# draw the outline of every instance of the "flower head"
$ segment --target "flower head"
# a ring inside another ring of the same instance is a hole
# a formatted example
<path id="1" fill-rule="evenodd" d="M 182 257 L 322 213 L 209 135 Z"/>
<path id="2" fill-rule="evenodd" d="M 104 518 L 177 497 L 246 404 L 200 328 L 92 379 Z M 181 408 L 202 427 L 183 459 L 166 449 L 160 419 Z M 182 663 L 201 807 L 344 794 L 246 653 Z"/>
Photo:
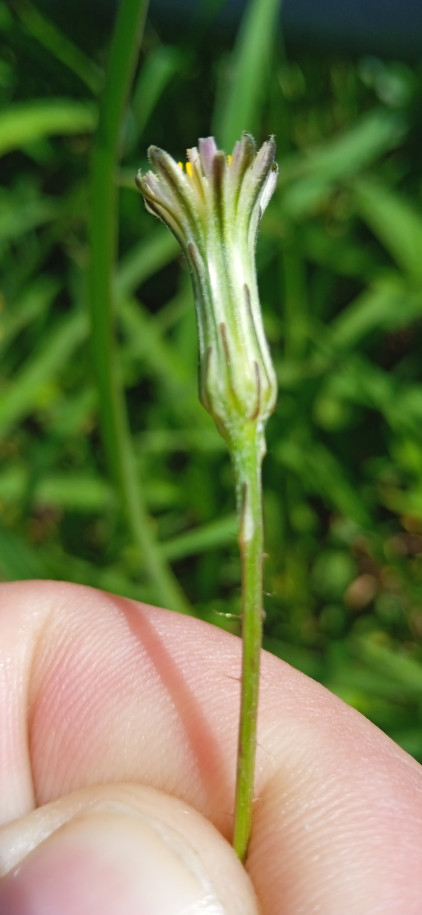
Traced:
<path id="1" fill-rule="evenodd" d="M 162 149 L 152 146 L 148 152 L 153 171 L 137 175 L 137 184 L 143 195 L 147 209 L 166 223 L 178 240 L 186 256 L 192 277 L 198 325 L 200 354 L 199 383 L 201 401 L 213 416 L 222 434 L 230 441 L 239 427 L 250 421 L 263 424 L 274 407 L 276 396 L 276 381 L 263 327 L 256 280 L 255 249 L 259 221 L 276 185 L 275 143 L 272 137 L 256 152 L 254 140 L 249 134 L 244 134 L 229 157 L 217 148 L 214 138 L 200 139 L 198 146 L 188 150 L 186 167 L 177 162 Z"/>

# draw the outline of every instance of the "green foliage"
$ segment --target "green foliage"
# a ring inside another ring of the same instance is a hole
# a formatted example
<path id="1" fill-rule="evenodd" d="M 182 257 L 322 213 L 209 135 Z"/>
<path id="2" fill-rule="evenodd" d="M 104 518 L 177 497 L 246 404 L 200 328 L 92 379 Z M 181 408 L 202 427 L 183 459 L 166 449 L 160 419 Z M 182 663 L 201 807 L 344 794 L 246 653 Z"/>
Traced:
<path id="1" fill-rule="evenodd" d="M 104 319 L 116 383 L 124 388 L 123 417 L 132 478 L 141 512 L 133 522 L 111 469 L 121 443 L 104 447 L 100 420 L 108 394 L 93 371 L 93 351 L 101 362 L 101 337 L 89 321 L 92 213 L 91 169 L 108 49 L 94 33 L 77 41 L 25 0 L 3 9 L 0 19 L 0 146 L 2 185 L 0 192 L 0 576 L 4 579 L 47 576 L 83 582 L 151 602 L 176 604 L 235 632 L 239 607 L 239 566 L 231 471 L 217 431 L 197 400 L 197 345 L 193 304 L 185 267 L 172 238 L 145 213 L 133 179 L 138 168 L 146 165 L 146 147 L 154 142 L 178 157 L 212 128 L 219 142 L 230 144 L 242 126 L 254 129 L 258 143 L 275 133 L 281 173 L 278 190 L 264 218 L 258 245 L 261 296 L 280 387 L 279 405 L 267 428 L 268 452 L 264 465 L 266 536 L 266 647 L 323 682 L 374 720 L 421 760 L 422 506 L 422 383 L 419 352 L 422 342 L 422 268 L 421 77 L 406 63 L 328 58 L 283 51 L 273 38 L 277 2 L 251 2 L 232 48 L 209 41 L 212 13 L 203 28 L 200 13 L 170 45 L 148 21 L 128 108 L 119 135 L 121 162 L 116 174 L 119 263 L 104 263 L 94 249 L 95 269 L 112 274 L 113 313 Z"/>

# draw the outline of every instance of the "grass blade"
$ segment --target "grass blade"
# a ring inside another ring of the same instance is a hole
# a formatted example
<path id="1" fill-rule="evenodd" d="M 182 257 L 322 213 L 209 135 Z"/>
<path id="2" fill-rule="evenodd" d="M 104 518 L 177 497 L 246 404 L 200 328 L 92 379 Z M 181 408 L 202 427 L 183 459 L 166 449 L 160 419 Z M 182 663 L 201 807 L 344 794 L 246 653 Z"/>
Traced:
<path id="1" fill-rule="evenodd" d="M 245 129 L 255 135 L 260 119 L 260 108 L 264 99 L 266 85 L 270 77 L 269 63 L 271 59 L 274 37 L 277 26 L 277 21 L 281 8 L 281 0 L 251 0 L 245 12 L 234 52 L 229 83 L 221 94 L 221 101 L 216 113 L 213 132 L 219 139 L 220 146 L 229 151 Z"/>
<path id="2" fill-rule="evenodd" d="M 121 385 L 117 372 L 114 336 L 114 278 L 117 242 L 117 199 L 116 168 L 119 156 L 120 131 L 128 93 L 135 65 L 140 34 L 142 30 L 147 8 L 147 0 L 123 0 L 119 9 L 109 60 L 105 89 L 102 99 L 99 124 L 93 155 L 92 168 L 91 256 L 89 276 L 93 355 L 100 399 L 100 414 L 103 439 L 109 468 L 134 540 L 156 590 L 157 601 L 181 612 L 190 612 L 187 602 L 155 539 L 140 489 L 135 467 L 135 460 Z"/>
<path id="3" fill-rule="evenodd" d="M 18 103 L 0 112 L 0 156 L 18 149 L 43 138 L 53 135 L 64 135 L 84 133 L 90 133 L 95 129 L 96 119 L 96 113 L 95 108 L 87 103 L 75 102 L 65 98 L 63 99 L 46 99 L 42 101 Z"/>

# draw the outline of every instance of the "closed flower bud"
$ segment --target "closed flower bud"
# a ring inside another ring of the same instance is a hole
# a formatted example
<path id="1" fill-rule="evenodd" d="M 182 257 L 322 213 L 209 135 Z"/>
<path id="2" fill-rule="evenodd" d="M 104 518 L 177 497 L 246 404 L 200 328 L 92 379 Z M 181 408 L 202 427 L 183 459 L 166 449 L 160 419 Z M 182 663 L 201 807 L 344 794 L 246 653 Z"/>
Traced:
<path id="1" fill-rule="evenodd" d="M 202 403 L 214 418 L 222 435 L 232 444 L 249 423 L 261 427 L 274 408 L 277 385 L 263 326 L 256 278 L 255 249 L 259 221 L 276 185 L 275 143 L 272 137 L 256 152 L 253 138 L 245 133 L 229 157 L 218 149 L 212 137 L 199 140 L 198 146 L 188 150 L 186 167 L 176 161 L 163 150 L 153 146 L 148 151 L 153 170 L 137 176 L 137 184 L 143 195 L 148 210 L 165 222 L 178 240 L 185 254 L 192 277 L 199 335 L 199 390 Z"/>

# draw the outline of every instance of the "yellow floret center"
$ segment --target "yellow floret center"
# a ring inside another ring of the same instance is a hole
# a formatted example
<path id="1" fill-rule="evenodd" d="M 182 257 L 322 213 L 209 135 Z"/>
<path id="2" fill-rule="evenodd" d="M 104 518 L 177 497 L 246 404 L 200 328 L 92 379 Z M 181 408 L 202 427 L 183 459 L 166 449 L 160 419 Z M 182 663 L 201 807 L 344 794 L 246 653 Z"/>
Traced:
<path id="1" fill-rule="evenodd" d="M 193 172 L 192 171 L 192 165 L 190 162 L 186 162 L 184 166 L 183 162 L 179 161 L 177 164 L 181 171 L 183 172 L 185 167 L 186 171 L 186 172 L 189 177 L 192 177 Z"/>
<path id="2" fill-rule="evenodd" d="M 182 172 L 186 169 L 186 173 L 191 179 L 193 175 L 192 163 L 188 160 L 185 164 L 181 161 L 180 160 L 177 164 L 179 168 Z M 232 156 L 228 154 L 227 159 L 227 164 L 230 165 L 232 160 Z"/>

